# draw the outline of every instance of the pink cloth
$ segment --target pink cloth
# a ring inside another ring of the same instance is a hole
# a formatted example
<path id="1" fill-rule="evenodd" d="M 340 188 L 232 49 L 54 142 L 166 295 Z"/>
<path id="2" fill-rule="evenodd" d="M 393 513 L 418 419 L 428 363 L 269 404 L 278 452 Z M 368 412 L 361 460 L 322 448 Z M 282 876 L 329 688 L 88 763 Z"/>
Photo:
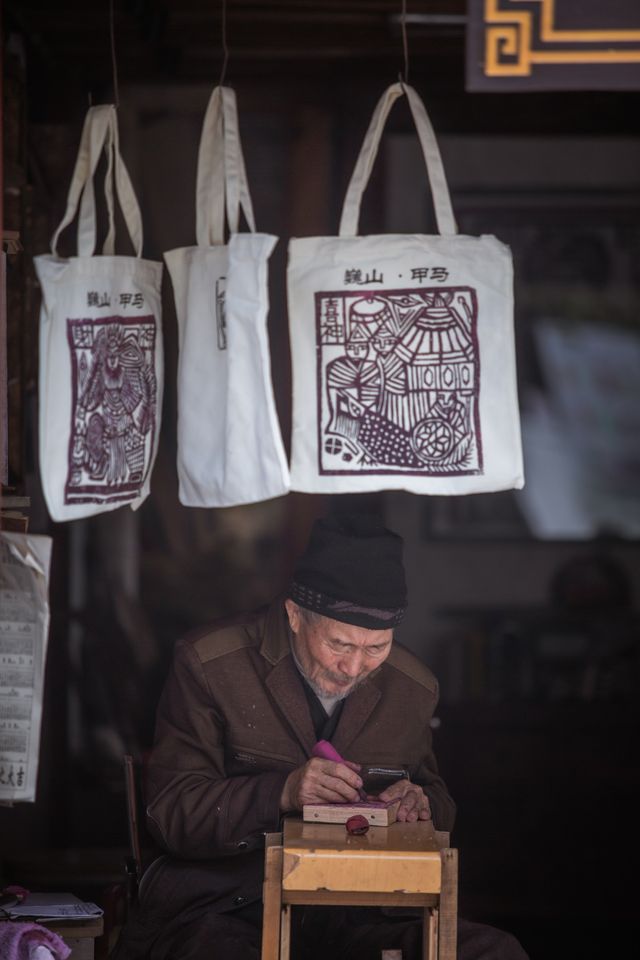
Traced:
<path id="1" fill-rule="evenodd" d="M 342 763 L 343 759 L 339 753 L 335 749 L 331 743 L 325 740 L 320 740 L 315 745 L 312 751 L 312 756 L 333 761 L 333 762 Z"/>
<path id="2" fill-rule="evenodd" d="M 34 922 L 17 922 L 7 921 L 0 924 L 0 959 L 5 960 L 29 960 L 30 947 L 41 945 L 47 948 L 57 960 L 66 960 L 71 952 L 70 947 L 54 932 Z"/>

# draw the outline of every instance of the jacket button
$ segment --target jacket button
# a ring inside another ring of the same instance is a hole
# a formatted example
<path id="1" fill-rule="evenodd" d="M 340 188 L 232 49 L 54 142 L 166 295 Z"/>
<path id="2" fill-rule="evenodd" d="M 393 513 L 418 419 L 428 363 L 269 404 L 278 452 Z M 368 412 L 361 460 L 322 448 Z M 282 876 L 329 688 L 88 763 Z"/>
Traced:
<path id="1" fill-rule="evenodd" d="M 237 843 L 237 848 L 243 850 L 248 848 L 248 841 L 244 840 L 242 840 Z"/>
<path id="2" fill-rule="evenodd" d="M 233 904 L 236 906 L 240 906 L 246 903 L 247 901 L 247 897 L 243 896 L 237 896 L 233 898 Z"/>

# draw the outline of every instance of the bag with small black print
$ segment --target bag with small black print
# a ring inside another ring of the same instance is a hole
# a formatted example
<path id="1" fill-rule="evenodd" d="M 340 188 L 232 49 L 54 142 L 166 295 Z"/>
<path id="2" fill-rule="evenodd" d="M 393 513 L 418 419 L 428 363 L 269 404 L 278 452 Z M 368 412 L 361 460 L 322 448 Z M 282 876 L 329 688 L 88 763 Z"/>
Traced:
<path id="1" fill-rule="evenodd" d="M 268 260 L 278 238 L 256 231 L 239 134 L 235 92 L 219 85 L 212 92 L 204 119 L 199 147 L 196 198 L 196 245 L 165 252 L 164 256 L 173 284 L 179 335 L 179 351 L 177 380 L 178 426 L 177 466 L 180 503 L 193 507 L 223 507 L 263 501 L 285 494 L 289 488 L 289 473 L 273 395 L 267 323 L 268 307 Z M 250 230 L 238 232 L 241 210 Z M 229 238 L 225 244 L 225 212 Z"/>

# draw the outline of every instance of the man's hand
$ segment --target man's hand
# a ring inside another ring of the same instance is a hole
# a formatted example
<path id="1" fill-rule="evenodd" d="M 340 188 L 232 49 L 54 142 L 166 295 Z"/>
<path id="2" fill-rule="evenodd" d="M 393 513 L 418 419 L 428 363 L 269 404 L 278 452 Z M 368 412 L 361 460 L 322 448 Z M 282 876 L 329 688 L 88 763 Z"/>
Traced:
<path id="1" fill-rule="evenodd" d="M 429 800 L 420 786 L 412 783 L 406 779 L 401 779 L 387 788 L 380 794 L 378 799 L 388 802 L 400 799 L 400 803 L 396 816 L 399 822 L 414 822 L 418 820 L 428 820 L 432 818 Z"/>
<path id="2" fill-rule="evenodd" d="M 357 772 L 359 765 L 348 761 L 341 763 L 313 757 L 303 766 L 292 772 L 287 779 L 281 796 L 280 805 L 281 812 L 301 811 L 304 804 L 339 802 L 356 802 L 360 799 L 359 790 L 362 786 L 362 781 Z"/>

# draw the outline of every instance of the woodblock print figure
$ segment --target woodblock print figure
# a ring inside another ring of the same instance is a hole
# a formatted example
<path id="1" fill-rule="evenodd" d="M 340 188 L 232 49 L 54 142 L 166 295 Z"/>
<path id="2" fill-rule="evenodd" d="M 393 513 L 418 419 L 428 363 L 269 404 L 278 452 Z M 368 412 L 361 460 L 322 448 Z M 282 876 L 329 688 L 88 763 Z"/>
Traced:
<path id="1" fill-rule="evenodd" d="M 153 316 L 130 318 L 116 316 L 97 320 L 87 319 L 67 319 L 67 336 L 71 357 L 72 389 L 71 429 L 65 503 L 129 501 L 140 493 L 148 472 L 155 439 L 157 386 L 155 372 L 156 326 Z"/>
<path id="2" fill-rule="evenodd" d="M 482 474 L 482 442 L 479 419 L 480 370 L 477 331 L 477 300 L 475 290 L 469 287 L 440 287 L 389 291 L 344 291 L 316 294 L 316 321 L 318 372 L 319 473 L 333 475 L 372 474 L 380 473 L 425 476 L 453 476 Z"/>

